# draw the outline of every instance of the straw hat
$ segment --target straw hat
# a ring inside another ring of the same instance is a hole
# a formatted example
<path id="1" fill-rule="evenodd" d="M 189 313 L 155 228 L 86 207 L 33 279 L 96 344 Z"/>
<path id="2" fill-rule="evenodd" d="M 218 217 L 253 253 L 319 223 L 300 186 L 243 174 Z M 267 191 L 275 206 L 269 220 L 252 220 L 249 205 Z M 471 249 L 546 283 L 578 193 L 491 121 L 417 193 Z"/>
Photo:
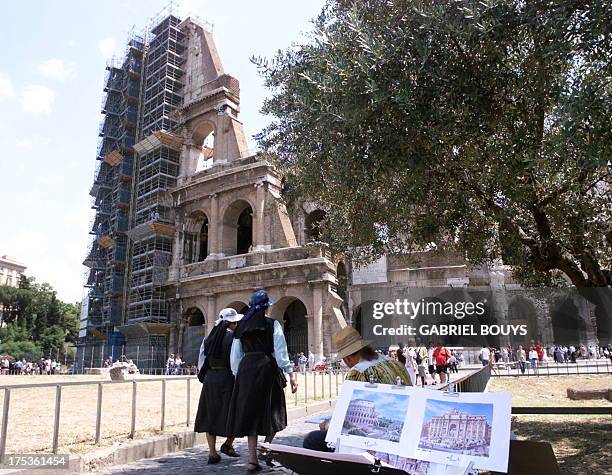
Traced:
<path id="1" fill-rule="evenodd" d="M 363 339 L 357 330 L 350 326 L 346 326 L 334 335 L 333 336 L 333 340 L 336 347 L 339 359 L 342 359 L 356 352 L 365 347 L 370 345 L 371 342 Z"/>

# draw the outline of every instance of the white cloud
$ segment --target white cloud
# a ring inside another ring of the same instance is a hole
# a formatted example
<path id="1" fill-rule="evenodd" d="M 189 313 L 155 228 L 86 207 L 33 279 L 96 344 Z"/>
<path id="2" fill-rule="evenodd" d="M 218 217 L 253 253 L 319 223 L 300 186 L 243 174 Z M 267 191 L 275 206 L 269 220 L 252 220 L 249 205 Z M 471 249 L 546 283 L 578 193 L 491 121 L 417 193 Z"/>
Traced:
<path id="1" fill-rule="evenodd" d="M 71 38 L 68 42 L 68 46 L 72 48 L 76 46 L 77 44 L 76 40 L 72 39 Z"/>
<path id="2" fill-rule="evenodd" d="M 103 57 L 107 60 L 111 58 L 115 52 L 117 45 L 117 43 L 115 39 L 111 37 L 103 39 L 98 42 L 99 49 Z"/>
<path id="3" fill-rule="evenodd" d="M 52 109 L 52 105 L 55 99 L 55 94 L 54 90 L 48 87 L 40 85 L 28 85 L 22 90 L 21 97 L 21 103 L 24 111 L 39 115 L 49 115 Z"/>
<path id="4" fill-rule="evenodd" d="M 62 81 L 66 79 L 74 73 L 74 68 L 64 63 L 64 61 L 58 58 L 52 58 L 47 60 L 40 63 L 37 67 L 38 72 L 46 78 L 58 80 Z"/>
<path id="5" fill-rule="evenodd" d="M 0 103 L 3 99 L 12 97 L 16 94 L 12 84 L 11 80 L 4 74 L 0 72 Z"/>

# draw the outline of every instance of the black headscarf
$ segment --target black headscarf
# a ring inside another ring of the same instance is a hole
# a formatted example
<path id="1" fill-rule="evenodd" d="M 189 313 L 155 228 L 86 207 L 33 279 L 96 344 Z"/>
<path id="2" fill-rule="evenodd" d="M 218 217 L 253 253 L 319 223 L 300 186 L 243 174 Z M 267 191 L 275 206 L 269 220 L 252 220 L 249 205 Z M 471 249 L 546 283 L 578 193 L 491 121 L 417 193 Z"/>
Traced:
<path id="1" fill-rule="evenodd" d="M 213 329 L 209 335 L 205 340 L 204 345 L 204 353 L 208 359 L 210 357 L 217 358 L 223 358 L 222 348 L 223 350 L 223 341 L 230 323 L 226 321 L 223 321 L 216 325 Z"/>

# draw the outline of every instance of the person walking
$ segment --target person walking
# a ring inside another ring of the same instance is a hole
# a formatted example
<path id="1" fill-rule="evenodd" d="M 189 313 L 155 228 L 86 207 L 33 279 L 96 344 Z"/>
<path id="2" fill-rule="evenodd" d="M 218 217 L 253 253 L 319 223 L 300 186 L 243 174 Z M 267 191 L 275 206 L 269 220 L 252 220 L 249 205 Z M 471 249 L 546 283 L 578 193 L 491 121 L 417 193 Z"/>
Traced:
<path id="1" fill-rule="evenodd" d="M 233 447 L 234 436 L 228 432 L 227 427 L 228 412 L 234 384 L 234 376 L 231 370 L 230 361 L 230 354 L 233 341 L 233 332 L 238 321 L 242 319 L 243 315 L 230 308 L 224 308 L 220 312 L 214 327 L 208 337 L 204 339 L 201 345 L 198 363 L 198 378 L 203 384 L 200 396 L 194 427 L 194 431 L 198 433 L 205 433 L 209 449 L 208 464 L 216 464 L 220 462 L 221 458 L 216 449 L 216 440 L 218 436 L 226 437 L 226 441 L 221 445 L 220 452 L 230 457 L 239 457 Z"/>
<path id="2" fill-rule="evenodd" d="M 301 373 L 305 373 L 306 371 L 306 366 L 308 362 L 308 359 L 302 351 L 299 356 L 298 361 L 299 370 Z"/>
<path id="3" fill-rule="evenodd" d="M 426 383 L 426 374 L 428 362 L 427 349 L 423 346 L 419 346 L 416 351 L 416 355 L 415 360 L 417 364 L 418 375 L 421 380 L 422 387 L 425 387 Z"/>
<path id="4" fill-rule="evenodd" d="M 450 357 L 450 351 L 440 343 L 433 351 L 433 357 L 435 361 L 436 365 L 436 371 L 439 375 L 440 379 L 440 383 L 443 384 L 446 382 L 448 375 L 448 360 Z"/>
<path id="5" fill-rule="evenodd" d="M 230 354 L 230 362 L 235 381 L 229 408 L 228 431 L 236 437 L 248 437 L 249 461 L 246 473 L 255 473 L 263 469 L 257 461 L 257 436 L 265 436 L 265 442 L 271 442 L 276 434 L 287 426 L 287 416 L 284 389 L 286 382 L 284 374 L 289 374 L 292 393 L 297 392 L 297 383 L 280 322 L 267 317 L 266 310 L 272 303 L 264 290 L 257 290 L 251 297 L 248 310 L 236 328 Z"/>
<path id="6" fill-rule="evenodd" d="M 398 361 L 403 364 L 406 365 L 406 360 L 407 362 L 404 346 L 404 344 L 400 342 L 398 345 L 397 356 L 397 361 Z"/>
<path id="7" fill-rule="evenodd" d="M 537 374 L 538 356 L 538 354 L 536 348 L 532 346 L 530 349 L 529 354 L 529 359 L 531 367 L 531 368 L 534 372 L 534 374 Z"/>
<path id="8" fill-rule="evenodd" d="M 479 354 L 479 358 L 482 363 L 482 367 L 488 366 L 491 355 L 491 351 L 489 349 L 486 345 L 483 345 L 481 349 Z"/>
<path id="9" fill-rule="evenodd" d="M 435 385 L 436 383 L 436 374 L 435 361 L 433 357 L 433 353 L 434 349 L 432 346 L 427 346 L 427 350 L 428 371 L 433 381 L 432 384 Z"/>
<path id="10" fill-rule="evenodd" d="M 522 374 L 525 374 L 526 357 L 526 353 L 521 344 L 520 346 L 519 344 L 518 349 L 516 355 L 520 370 Z"/>

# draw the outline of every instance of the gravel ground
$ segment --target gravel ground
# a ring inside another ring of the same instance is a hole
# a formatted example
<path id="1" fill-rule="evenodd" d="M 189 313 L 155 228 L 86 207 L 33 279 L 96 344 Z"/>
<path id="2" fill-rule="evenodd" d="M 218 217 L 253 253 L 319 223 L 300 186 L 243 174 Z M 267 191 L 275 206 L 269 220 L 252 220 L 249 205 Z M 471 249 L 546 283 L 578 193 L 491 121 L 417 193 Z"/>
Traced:
<path id="1" fill-rule="evenodd" d="M 234 446 L 237 452 L 241 454 L 241 458 L 230 458 L 223 455 L 220 463 L 215 465 L 207 465 L 208 449 L 204 446 L 199 446 L 157 458 L 142 460 L 124 465 L 109 467 L 98 473 L 107 474 L 124 474 L 135 475 L 139 474 L 174 475 L 218 474 L 223 473 L 227 475 L 245 474 L 248 460 L 246 437 L 235 441 Z M 316 425 L 304 422 L 305 418 L 289 422 L 289 426 L 274 439 L 274 443 L 297 446 L 301 446 L 304 435 L 310 431 L 316 429 Z M 263 469 L 262 474 L 273 473 L 292 473 L 279 466 L 270 469 L 261 461 Z M 222 440 L 217 443 L 218 448 Z"/>

